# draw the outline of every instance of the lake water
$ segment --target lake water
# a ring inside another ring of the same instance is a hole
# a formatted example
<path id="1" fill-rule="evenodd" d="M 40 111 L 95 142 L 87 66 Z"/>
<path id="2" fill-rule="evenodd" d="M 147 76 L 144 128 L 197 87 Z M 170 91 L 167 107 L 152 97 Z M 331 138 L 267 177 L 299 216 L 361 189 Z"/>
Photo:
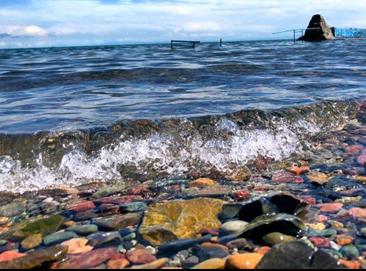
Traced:
<path id="1" fill-rule="evenodd" d="M 302 150 L 306 144 L 306 138 L 327 129 L 334 129 L 348 121 L 364 98 L 366 86 L 366 41 L 345 40 L 332 42 L 310 43 L 283 41 L 244 42 L 224 43 L 223 47 L 213 43 L 202 44 L 194 49 L 182 48 L 171 50 L 169 45 L 144 45 L 0 50 L 0 189 L 15 191 L 44 188 L 50 185 L 68 184 L 72 185 L 92 181 L 122 180 L 130 176 L 176 178 L 185 177 L 193 170 L 203 172 L 211 168 L 222 171 L 233 165 L 242 165 L 261 154 L 279 160 Z"/>

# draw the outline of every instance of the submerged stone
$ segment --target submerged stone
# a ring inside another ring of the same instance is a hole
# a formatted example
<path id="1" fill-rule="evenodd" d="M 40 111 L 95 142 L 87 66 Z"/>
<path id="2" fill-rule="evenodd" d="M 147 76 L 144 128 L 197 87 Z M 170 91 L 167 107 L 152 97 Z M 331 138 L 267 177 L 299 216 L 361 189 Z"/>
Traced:
<path id="1" fill-rule="evenodd" d="M 200 238 L 192 239 L 179 240 L 164 244 L 158 247 L 159 253 L 165 256 L 170 256 L 175 254 L 179 252 L 190 248 L 194 246 L 211 240 L 212 236 L 208 235 L 205 236 Z"/>
<path id="2" fill-rule="evenodd" d="M 203 270 L 216 269 L 225 269 L 226 260 L 225 259 L 217 258 L 213 258 L 200 263 L 191 268 L 194 269 L 199 269 Z"/>
<path id="3" fill-rule="evenodd" d="M 6 251 L 0 254 L 0 262 L 4 262 L 14 260 L 18 258 L 24 257 L 27 254 L 21 253 L 19 253 L 19 252 L 15 250 L 10 250 L 12 251 Z"/>
<path id="4" fill-rule="evenodd" d="M 259 216 L 269 214 L 273 214 L 284 213 L 294 215 L 299 215 L 306 210 L 307 204 L 306 202 L 296 197 L 290 193 L 280 193 L 272 196 L 253 201 L 242 206 L 239 213 L 239 219 L 245 221 L 250 222 Z"/>
<path id="5" fill-rule="evenodd" d="M 211 179 L 207 178 L 199 178 L 189 183 L 189 187 L 196 187 L 201 188 L 209 186 L 213 186 L 217 184 L 217 182 Z"/>
<path id="6" fill-rule="evenodd" d="M 65 241 L 73 238 L 77 238 L 78 236 L 76 233 L 72 232 L 56 232 L 45 237 L 43 241 L 45 245 L 49 246 L 51 245 L 58 244 Z"/>
<path id="7" fill-rule="evenodd" d="M 88 239 L 84 238 L 74 238 L 72 239 L 71 239 L 62 243 L 61 245 L 67 247 L 68 249 L 68 254 L 79 254 L 88 252 L 94 249 L 93 248 L 93 247 L 86 244 L 90 241 Z"/>
<path id="8" fill-rule="evenodd" d="M 134 202 L 132 203 L 127 203 L 120 206 L 120 210 L 123 212 L 142 212 L 146 210 L 147 208 L 147 207 L 146 203 L 142 202 Z"/>
<path id="9" fill-rule="evenodd" d="M 301 241 L 293 241 L 291 242 L 283 243 L 275 246 L 267 253 L 264 256 L 257 266 L 257 269 L 339 269 L 342 268 L 338 265 L 337 260 L 328 254 L 322 251 L 315 252 L 312 248 L 305 243 Z"/>
<path id="10" fill-rule="evenodd" d="M 85 225 L 76 225 L 68 228 L 67 231 L 71 231 L 77 233 L 75 234 L 84 235 L 88 235 L 94 233 L 98 231 L 98 226 L 93 224 L 87 224 Z"/>
<path id="11" fill-rule="evenodd" d="M 142 248 L 140 249 L 136 249 L 129 252 L 128 252 L 126 256 L 130 263 L 135 264 L 145 264 L 153 262 L 156 260 L 157 260 L 155 256 L 150 253 L 147 249 L 142 249 Z"/>
<path id="12" fill-rule="evenodd" d="M 40 267 L 46 263 L 63 260 L 66 256 L 67 252 L 67 247 L 57 246 L 33 252 L 30 253 L 23 257 L 10 261 L 4 262 L 0 262 L 0 269 L 32 269 Z"/>
<path id="13" fill-rule="evenodd" d="M 257 218 L 248 225 L 245 230 L 241 236 L 242 237 L 253 240 L 260 243 L 263 242 L 263 237 L 269 233 L 278 232 L 283 234 L 292 236 L 296 237 L 300 235 L 304 230 L 305 232 L 306 227 L 302 220 L 295 216 L 286 214 L 279 214 L 277 215 L 264 215 Z"/>
<path id="14" fill-rule="evenodd" d="M 119 184 L 117 185 L 105 187 L 100 189 L 91 196 L 95 199 L 97 199 L 110 196 L 115 194 L 120 193 L 126 190 L 126 186 L 123 184 Z"/>
<path id="15" fill-rule="evenodd" d="M 214 244 L 209 245 L 205 246 L 204 244 L 194 247 L 192 250 L 195 255 L 199 258 L 201 262 L 212 258 L 225 258 L 229 256 L 229 253 L 228 248 L 222 245 Z"/>
<path id="16" fill-rule="evenodd" d="M 35 235 L 31 235 L 22 241 L 21 244 L 22 249 L 27 250 L 29 250 L 37 247 L 42 244 L 42 241 L 43 239 L 41 234 L 33 234 Z"/>
<path id="17" fill-rule="evenodd" d="M 159 259 L 149 263 L 141 265 L 132 266 L 130 269 L 150 270 L 151 270 L 164 268 L 163 267 L 169 262 L 169 258 L 162 258 L 160 259 Z"/>
<path id="18" fill-rule="evenodd" d="M 14 236 L 19 237 L 25 237 L 36 234 L 40 234 L 43 236 L 50 234 L 59 230 L 63 224 L 64 220 L 63 216 L 58 215 L 54 215 L 49 217 L 36 220 L 30 221 L 23 223 L 19 226 L 17 228 L 14 234 Z"/>
<path id="19" fill-rule="evenodd" d="M 228 258 L 226 262 L 226 268 L 231 269 L 255 269 L 263 257 L 263 255 L 258 253 L 246 253 L 242 254 L 239 254 L 233 255 L 229 257 Z"/>
<path id="20" fill-rule="evenodd" d="M 219 219 L 222 221 L 235 220 L 239 219 L 239 213 L 243 205 L 241 204 L 231 203 L 233 204 L 224 204 L 221 211 L 219 215 Z"/>
<path id="21" fill-rule="evenodd" d="M 271 246 L 282 243 L 292 241 L 295 239 L 293 236 L 286 235 L 279 232 L 274 232 L 268 234 L 263 237 L 263 240 L 266 244 Z"/>
<path id="22" fill-rule="evenodd" d="M 231 221 L 227 222 L 221 226 L 220 231 L 221 233 L 228 234 L 241 234 L 245 229 L 248 224 L 248 223 L 244 221 L 237 220 L 235 221 Z"/>
<path id="23" fill-rule="evenodd" d="M 182 200 L 163 203 L 159 203 L 149 206 L 139 230 L 143 238 L 154 245 L 159 245 L 165 242 L 158 236 L 150 234 L 150 229 L 157 226 L 165 229 L 171 232 L 180 239 L 197 237 L 200 232 L 205 229 L 216 229 L 220 228 L 221 224 L 218 217 L 223 205 L 223 201 L 215 199 L 202 198 L 184 201 Z"/>
<path id="24" fill-rule="evenodd" d="M 94 247 L 100 247 L 104 245 L 113 245 L 117 246 L 122 243 L 122 239 L 119 233 L 117 232 L 98 232 L 88 236 L 87 239 L 89 240 L 89 244 Z"/>
<path id="25" fill-rule="evenodd" d="M 108 217 L 102 218 L 96 218 L 92 220 L 93 224 L 97 225 L 101 230 L 112 231 L 118 230 L 122 228 L 125 228 L 129 226 L 134 226 L 140 223 L 141 217 L 142 215 L 139 213 L 129 213 L 131 214 L 121 215 L 116 215 Z"/>
<path id="26" fill-rule="evenodd" d="M 105 248 L 103 249 L 98 249 L 85 253 L 78 255 L 73 255 L 69 257 L 69 259 L 54 266 L 54 268 L 59 269 L 82 269 L 93 268 L 98 266 L 106 262 L 112 258 L 114 257 L 118 257 L 120 255 L 115 248 Z"/>
<path id="27" fill-rule="evenodd" d="M 13 217 L 21 214 L 26 211 L 26 205 L 27 201 L 25 200 L 15 200 L 15 201 L 11 203 L 4 206 L 0 207 L 0 216 L 5 217 Z"/>
<path id="28" fill-rule="evenodd" d="M 352 245 L 346 245 L 340 249 L 340 252 L 345 258 L 350 259 L 355 259 L 359 257 L 360 255 L 360 253 L 356 246 Z"/>

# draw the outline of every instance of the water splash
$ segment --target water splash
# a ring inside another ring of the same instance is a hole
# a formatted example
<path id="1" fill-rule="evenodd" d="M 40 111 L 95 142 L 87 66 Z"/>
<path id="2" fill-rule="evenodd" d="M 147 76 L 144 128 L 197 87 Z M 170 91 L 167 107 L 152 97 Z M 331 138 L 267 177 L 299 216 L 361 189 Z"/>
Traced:
<path id="1" fill-rule="evenodd" d="M 61 144 L 64 152 L 59 162 L 49 163 L 46 158 L 48 152 L 39 152 L 32 166 L 20 160 L 8 155 L 0 156 L 0 190 L 5 191 L 22 192 L 32 190 L 36 190 L 59 185 L 78 185 L 93 181 L 123 181 L 128 178 L 140 180 L 167 177 L 175 178 L 191 176 L 195 174 L 203 175 L 208 174 L 213 170 L 230 174 L 233 169 L 242 166 L 255 159 L 260 155 L 278 161 L 282 160 L 295 153 L 301 153 L 308 142 L 308 138 L 318 133 L 338 128 L 351 119 L 359 107 L 354 104 L 348 105 L 333 103 L 323 105 L 319 104 L 312 108 L 292 108 L 287 111 L 265 113 L 261 112 L 238 112 L 231 115 L 194 119 L 182 119 L 171 121 L 161 124 L 133 126 L 131 135 L 126 129 L 116 138 L 101 147 L 91 151 L 84 148 L 79 136 L 70 144 Z"/>

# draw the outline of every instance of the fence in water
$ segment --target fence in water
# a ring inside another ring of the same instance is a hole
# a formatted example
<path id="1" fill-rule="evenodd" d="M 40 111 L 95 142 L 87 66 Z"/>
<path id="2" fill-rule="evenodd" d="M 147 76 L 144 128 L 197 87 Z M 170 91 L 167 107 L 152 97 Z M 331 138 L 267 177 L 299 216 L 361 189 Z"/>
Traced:
<path id="1" fill-rule="evenodd" d="M 366 39 L 366 29 L 364 28 L 345 28 L 333 27 L 332 29 L 336 39 Z M 306 30 L 317 30 L 321 29 L 320 27 L 318 28 L 313 28 L 297 29 L 293 29 L 276 32 L 272 33 L 277 35 L 278 34 L 291 33 L 293 38 L 294 42 L 299 38 L 304 35 Z"/>

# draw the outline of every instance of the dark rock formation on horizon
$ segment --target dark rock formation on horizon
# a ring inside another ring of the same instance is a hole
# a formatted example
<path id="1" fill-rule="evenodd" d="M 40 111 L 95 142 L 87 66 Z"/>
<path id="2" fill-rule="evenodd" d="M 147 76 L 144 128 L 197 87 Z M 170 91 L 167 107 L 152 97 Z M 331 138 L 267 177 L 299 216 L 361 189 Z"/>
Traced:
<path id="1" fill-rule="evenodd" d="M 334 34 L 332 30 L 328 25 L 322 15 L 317 14 L 313 16 L 308 26 L 304 36 L 303 36 L 298 40 L 306 41 L 315 42 L 327 40 L 332 40 L 335 38 Z"/>

